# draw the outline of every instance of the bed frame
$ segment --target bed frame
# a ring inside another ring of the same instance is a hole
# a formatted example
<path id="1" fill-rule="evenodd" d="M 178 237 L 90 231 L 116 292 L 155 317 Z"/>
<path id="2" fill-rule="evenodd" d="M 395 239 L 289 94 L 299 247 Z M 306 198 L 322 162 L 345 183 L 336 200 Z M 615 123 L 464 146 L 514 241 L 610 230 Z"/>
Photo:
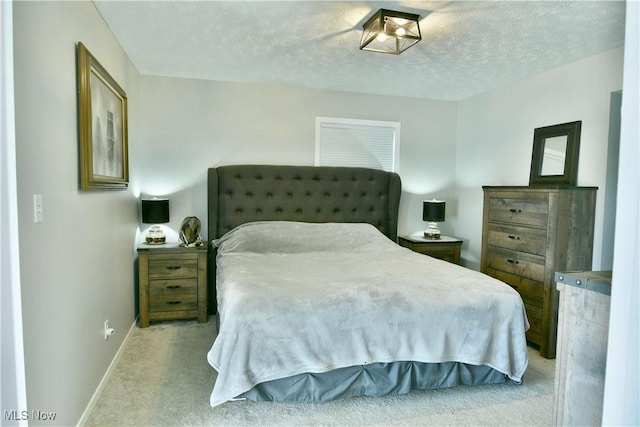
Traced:
<path id="1" fill-rule="evenodd" d="M 208 288 L 209 314 L 215 314 L 217 308 L 215 298 L 215 248 L 210 242 L 237 226 L 247 222 L 273 220 L 307 222 L 371 223 L 393 241 L 397 241 L 397 224 L 401 187 L 399 174 L 374 169 L 351 167 L 282 166 L 274 165 L 231 165 L 208 169 L 208 237 L 209 245 L 208 268 Z"/>

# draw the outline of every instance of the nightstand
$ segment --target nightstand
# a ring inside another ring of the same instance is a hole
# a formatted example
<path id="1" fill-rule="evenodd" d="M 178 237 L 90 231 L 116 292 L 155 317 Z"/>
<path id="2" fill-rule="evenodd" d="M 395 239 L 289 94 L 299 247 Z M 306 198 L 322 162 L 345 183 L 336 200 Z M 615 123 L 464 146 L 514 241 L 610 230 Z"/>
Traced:
<path id="1" fill-rule="evenodd" d="M 402 246 L 410 249 L 416 252 L 427 255 L 454 263 L 460 264 L 460 256 L 462 241 L 456 238 L 442 235 L 440 239 L 427 239 L 422 236 L 422 231 L 412 234 L 398 237 L 398 243 Z"/>
<path id="2" fill-rule="evenodd" d="M 207 288 L 206 284 L 207 270 L 207 246 L 192 248 L 182 247 L 177 244 L 149 245 L 142 243 L 138 248 L 139 270 L 139 294 L 140 316 L 139 327 L 144 328 L 149 326 L 150 321 L 195 318 L 201 323 L 207 322 Z"/>

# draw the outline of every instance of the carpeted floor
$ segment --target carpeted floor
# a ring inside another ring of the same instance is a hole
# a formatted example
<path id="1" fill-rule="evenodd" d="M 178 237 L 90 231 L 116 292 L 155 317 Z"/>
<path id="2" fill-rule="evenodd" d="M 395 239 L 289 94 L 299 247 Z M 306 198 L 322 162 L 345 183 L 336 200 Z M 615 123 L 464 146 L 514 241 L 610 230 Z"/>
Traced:
<path id="1" fill-rule="evenodd" d="M 541 358 L 536 350 L 530 349 L 529 366 L 522 385 L 507 384 L 420 391 L 405 395 L 376 398 L 353 398 L 318 404 L 279 403 L 242 401 L 226 403 L 215 408 L 209 407 L 209 397 L 215 378 L 215 370 L 207 363 L 206 355 L 215 338 L 215 318 L 211 318 L 208 324 L 199 324 L 194 321 L 159 322 L 146 329 L 135 328 L 122 351 L 119 361 L 87 420 L 87 426 L 295 426 L 299 425 L 352 426 L 551 426 L 555 361 Z"/>

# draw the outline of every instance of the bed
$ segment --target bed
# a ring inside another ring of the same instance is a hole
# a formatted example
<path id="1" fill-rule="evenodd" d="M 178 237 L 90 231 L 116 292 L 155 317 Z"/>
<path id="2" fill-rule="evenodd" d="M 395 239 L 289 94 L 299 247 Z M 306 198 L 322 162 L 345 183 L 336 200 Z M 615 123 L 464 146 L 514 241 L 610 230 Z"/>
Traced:
<path id="1" fill-rule="evenodd" d="M 362 168 L 255 165 L 234 165 L 208 169 L 209 293 L 217 311 L 218 334 L 206 358 L 218 374 L 209 401 L 213 407 L 235 399 L 280 401 L 319 402 L 354 396 L 380 396 L 422 389 L 521 381 L 528 363 L 525 332 L 529 327 L 521 297 L 508 285 L 475 271 L 411 251 L 396 244 L 397 222 L 401 186 L 398 174 Z"/>

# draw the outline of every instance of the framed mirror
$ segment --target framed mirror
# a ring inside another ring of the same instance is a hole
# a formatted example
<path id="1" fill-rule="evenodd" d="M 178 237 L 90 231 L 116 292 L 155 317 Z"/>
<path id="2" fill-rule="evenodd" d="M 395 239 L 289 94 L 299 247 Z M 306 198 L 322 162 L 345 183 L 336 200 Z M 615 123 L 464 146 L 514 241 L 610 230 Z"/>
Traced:
<path id="1" fill-rule="evenodd" d="M 577 179 L 581 124 L 581 120 L 567 123 L 538 128 L 534 130 L 533 150 L 529 185 L 576 185 Z"/>

